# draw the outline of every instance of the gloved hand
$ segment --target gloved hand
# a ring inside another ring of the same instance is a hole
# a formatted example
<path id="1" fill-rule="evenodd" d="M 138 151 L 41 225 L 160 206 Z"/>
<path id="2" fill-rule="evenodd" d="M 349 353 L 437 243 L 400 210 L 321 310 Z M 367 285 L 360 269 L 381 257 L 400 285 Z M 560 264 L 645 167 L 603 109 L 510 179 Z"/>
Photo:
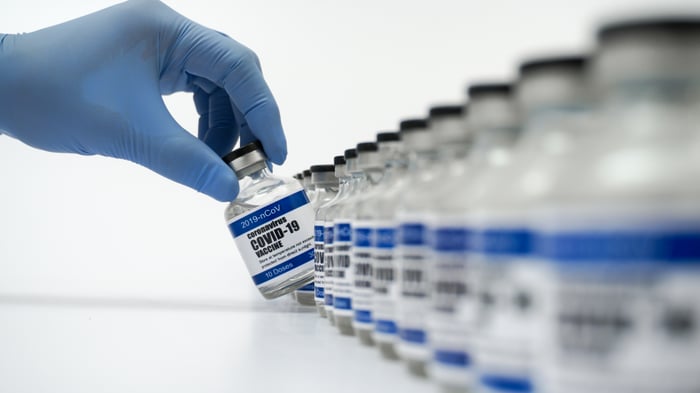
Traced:
<path id="1" fill-rule="evenodd" d="M 44 150 L 92 155 L 97 154 L 131 160 L 171 179 L 223 201 L 233 200 L 238 192 L 238 183 L 233 172 L 220 158 L 232 148 L 240 135 L 242 145 L 259 138 L 271 162 L 280 164 L 286 159 L 286 145 L 277 105 L 262 75 L 258 60 L 252 51 L 227 36 L 197 24 L 157 1 L 130 1 L 69 22 L 28 34 L 16 35 L 0 35 L 0 130 L 30 145 Z M 167 110 L 161 96 L 178 91 L 194 92 L 195 105 L 200 117 L 198 139 L 179 126 Z"/>

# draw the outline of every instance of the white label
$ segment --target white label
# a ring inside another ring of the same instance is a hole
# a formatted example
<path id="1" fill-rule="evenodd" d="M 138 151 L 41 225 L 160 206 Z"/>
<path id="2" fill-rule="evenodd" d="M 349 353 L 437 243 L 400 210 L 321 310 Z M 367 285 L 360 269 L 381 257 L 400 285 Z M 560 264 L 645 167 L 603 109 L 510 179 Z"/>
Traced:
<path id="1" fill-rule="evenodd" d="M 314 227 L 314 267 L 315 271 L 314 278 L 314 282 L 315 300 L 319 303 L 324 301 L 325 290 L 324 257 L 325 245 L 324 241 L 325 227 L 325 222 L 316 220 Z"/>
<path id="2" fill-rule="evenodd" d="M 435 367 L 458 368 L 470 368 L 473 364 L 473 349 L 471 345 L 475 327 L 474 322 L 477 299 L 473 285 L 475 281 L 473 265 L 467 257 L 469 233 L 464 220 L 443 218 L 430 221 L 430 245 L 433 251 L 430 272 L 432 290 L 430 316 L 427 323 Z M 467 316 L 470 310 L 472 315 Z M 465 377 L 464 384 L 468 383 Z"/>
<path id="3" fill-rule="evenodd" d="M 333 272 L 334 268 L 333 264 L 334 244 L 334 226 L 332 221 L 324 221 L 324 253 L 323 257 L 324 283 L 324 305 L 327 311 L 332 311 L 333 308 L 334 282 Z"/>
<path id="4" fill-rule="evenodd" d="M 400 351 L 405 355 L 418 360 L 426 360 L 429 354 L 427 345 L 428 339 L 426 329 L 426 314 L 430 307 L 430 291 L 428 277 L 428 263 L 430 256 L 427 228 L 423 219 L 411 217 L 400 221 L 397 249 L 397 264 L 400 270 L 399 277 L 400 299 L 398 306 L 398 316 L 399 334 L 401 341 Z M 410 348 L 402 348 L 406 345 Z"/>
<path id="5" fill-rule="evenodd" d="M 267 205 L 233 218 L 228 223 L 228 227 L 234 238 L 238 249 L 254 281 L 257 286 L 266 285 L 287 279 L 290 274 L 295 274 L 304 269 L 311 269 L 314 256 L 313 241 L 313 232 L 314 212 L 304 192 L 301 190 L 281 198 Z"/>
<path id="6" fill-rule="evenodd" d="M 375 338 L 381 342 L 390 342 L 396 340 L 398 332 L 396 310 L 398 299 L 397 269 L 394 255 L 397 239 L 397 230 L 395 222 L 391 221 L 376 222 L 374 229 L 374 238 L 372 251 L 373 277 L 372 285 L 373 293 L 373 315 L 375 323 Z"/>
<path id="7" fill-rule="evenodd" d="M 371 255 L 373 234 L 374 230 L 370 222 L 359 220 L 353 222 L 352 226 L 353 232 L 353 249 L 352 254 L 353 284 L 352 305 L 354 317 L 353 322 L 355 326 L 361 329 L 373 329 L 372 308 L 372 279 L 373 271 Z"/>
<path id="8" fill-rule="evenodd" d="M 477 294 L 480 301 L 479 328 L 474 344 L 478 358 L 480 382 L 485 389 L 497 390 L 505 381 L 525 391 L 537 391 L 535 373 L 538 365 L 535 359 L 537 352 L 541 353 L 545 314 L 545 290 L 551 282 L 546 273 L 548 267 L 533 258 L 535 235 L 524 214 L 500 211 L 492 215 L 485 214 L 472 221 L 469 256 L 478 269 Z"/>
<path id="9" fill-rule="evenodd" d="M 352 253 L 352 226 L 350 221 L 346 219 L 338 219 L 334 221 L 333 282 L 333 299 L 334 311 L 335 315 L 352 317 L 352 289 L 353 283 L 351 263 Z"/>
<path id="10" fill-rule="evenodd" d="M 584 386 L 590 391 L 602 391 L 603 387 L 616 391 L 700 392 L 700 241 L 700 221 L 697 200 L 684 210 L 681 203 L 662 206 L 596 206 L 551 210 L 549 217 L 556 218 L 543 227 L 538 252 L 550 261 L 556 270 L 556 290 L 551 295 L 554 307 L 548 319 L 553 329 L 552 351 L 548 366 L 548 387 L 560 392 L 581 391 Z"/>

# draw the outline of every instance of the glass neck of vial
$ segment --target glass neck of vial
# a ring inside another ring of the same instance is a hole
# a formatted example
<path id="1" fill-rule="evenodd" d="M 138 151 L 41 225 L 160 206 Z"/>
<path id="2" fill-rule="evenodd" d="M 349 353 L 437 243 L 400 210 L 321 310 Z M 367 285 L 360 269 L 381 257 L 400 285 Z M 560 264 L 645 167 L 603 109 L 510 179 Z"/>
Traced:
<path id="1" fill-rule="evenodd" d="M 253 186 L 259 184 L 263 183 L 269 179 L 272 175 L 266 165 L 262 165 L 260 169 L 256 170 L 239 180 L 241 189 L 245 187 Z"/>
<path id="2" fill-rule="evenodd" d="M 408 172 L 413 173 L 421 171 L 430 167 L 439 159 L 438 150 L 434 148 L 428 149 L 423 148 L 419 149 L 411 150 L 408 155 L 407 170 Z"/>
<path id="3" fill-rule="evenodd" d="M 348 192 L 350 194 L 354 194 L 356 191 L 366 179 L 364 172 L 358 169 L 357 157 L 350 159 L 346 159 L 346 173 L 348 174 L 349 178 L 347 186 Z"/>
<path id="4" fill-rule="evenodd" d="M 513 127 L 504 127 L 502 128 L 495 128 L 480 130 L 477 135 L 477 139 L 470 154 L 472 161 L 478 163 L 485 163 L 493 159 L 497 159 L 501 153 L 505 153 L 512 149 L 517 140 L 520 129 Z"/>
<path id="5" fill-rule="evenodd" d="M 472 145 L 471 141 L 467 140 L 462 141 L 455 141 L 450 143 L 446 143 L 440 146 L 438 152 L 437 157 L 437 161 L 442 164 L 448 164 L 453 162 L 456 160 L 460 160 L 466 157 Z"/>
<path id="6" fill-rule="evenodd" d="M 696 127 L 700 119 L 700 75 L 696 78 L 675 78 L 634 81 L 629 81 L 611 86 L 606 93 L 602 101 L 601 112 L 602 120 L 608 124 L 620 126 L 608 130 L 616 132 L 620 139 L 621 143 L 648 142 L 667 140 L 687 141 L 691 138 L 697 139 Z"/>
<path id="7" fill-rule="evenodd" d="M 385 170 L 384 167 L 378 165 L 376 166 L 371 166 L 363 168 L 363 172 L 366 178 L 365 181 L 366 185 L 373 187 L 382 182 L 385 174 Z"/>
<path id="8" fill-rule="evenodd" d="M 382 182 L 387 183 L 392 182 L 406 172 L 407 164 L 407 157 L 403 150 L 400 142 L 385 144 L 380 144 L 380 152 L 384 158 L 385 165 L 384 170 L 384 176 Z"/>
<path id="9" fill-rule="evenodd" d="M 350 192 L 354 194 L 361 190 L 363 190 L 366 185 L 367 181 L 367 175 L 364 171 L 359 169 L 360 168 L 356 168 L 350 173 L 351 177 L 350 182 Z"/>
<path id="10" fill-rule="evenodd" d="M 350 190 L 350 185 L 351 177 L 345 170 L 345 164 L 340 171 L 336 171 L 336 174 L 343 173 L 343 175 L 338 177 L 339 182 L 338 187 L 338 197 L 342 197 L 348 194 Z"/>
<path id="11" fill-rule="evenodd" d="M 526 140 L 530 142 L 544 138 L 551 132 L 564 132 L 572 134 L 579 130 L 568 126 L 570 122 L 588 117 L 591 113 L 591 108 L 585 103 L 581 102 L 575 103 L 569 103 L 556 104 L 531 108 L 522 114 L 525 122 L 520 139 L 523 144 Z"/>

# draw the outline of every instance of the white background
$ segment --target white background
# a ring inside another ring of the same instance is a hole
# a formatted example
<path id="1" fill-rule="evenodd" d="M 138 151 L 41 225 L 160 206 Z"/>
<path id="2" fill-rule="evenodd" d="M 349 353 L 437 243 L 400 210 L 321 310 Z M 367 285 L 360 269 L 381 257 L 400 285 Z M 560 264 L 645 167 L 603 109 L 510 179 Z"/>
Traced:
<path id="1" fill-rule="evenodd" d="M 542 0 L 432 1 L 376 0 L 335 1 L 321 0 L 194 1 L 174 0 L 167 4 L 198 22 L 224 32 L 254 49 L 260 56 L 267 79 L 279 103 L 289 143 L 289 160 L 278 172 L 289 175 L 313 164 L 330 162 L 332 156 L 360 141 L 372 139 L 376 131 L 395 128 L 402 117 L 424 115 L 431 104 L 463 101 L 467 82 L 511 78 L 518 62 L 531 54 L 580 51 L 591 46 L 594 29 L 601 17 L 618 11 L 637 12 L 641 1 L 618 0 L 612 9 L 608 0 L 564 1 Z M 178 299 L 185 302 L 223 303 L 253 295 L 251 283 L 223 221 L 224 205 L 127 162 L 101 157 L 85 157 L 36 151 L 4 135 L 0 140 L 0 296 L 92 297 L 118 299 Z M 86 14 L 114 3 L 110 1 L 5 0 L 0 13 L 0 32 L 27 32 Z M 166 98 L 176 118 L 192 132 L 197 124 L 190 96 L 182 94 Z"/>

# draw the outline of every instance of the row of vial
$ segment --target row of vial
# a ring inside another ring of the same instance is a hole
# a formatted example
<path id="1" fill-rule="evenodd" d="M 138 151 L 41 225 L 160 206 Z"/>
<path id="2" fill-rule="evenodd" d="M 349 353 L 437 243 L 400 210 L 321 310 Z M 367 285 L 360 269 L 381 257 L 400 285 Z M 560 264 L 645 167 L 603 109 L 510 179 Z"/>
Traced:
<path id="1" fill-rule="evenodd" d="M 448 391 L 529 392 L 700 392 L 700 19 L 675 18 L 614 23 L 599 30 L 597 47 L 592 55 L 540 58 L 521 64 L 516 83 L 473 84 L 468 89 L 468 105 L 431 107 L 428 119 L 402 120 L 399 132 L 379 133 L 375 142 L 361 143 L 334 159 L 334 165 L 316 165 L 300 177 L 315 213 L 315 281 L 295 293 L 300 303 L 315 303 L 320 313 L 346 335 L 357 335 L 364 345 L 376 345 L 384 358 L 404 360 L 414 375 L 429 375 Z"/>

